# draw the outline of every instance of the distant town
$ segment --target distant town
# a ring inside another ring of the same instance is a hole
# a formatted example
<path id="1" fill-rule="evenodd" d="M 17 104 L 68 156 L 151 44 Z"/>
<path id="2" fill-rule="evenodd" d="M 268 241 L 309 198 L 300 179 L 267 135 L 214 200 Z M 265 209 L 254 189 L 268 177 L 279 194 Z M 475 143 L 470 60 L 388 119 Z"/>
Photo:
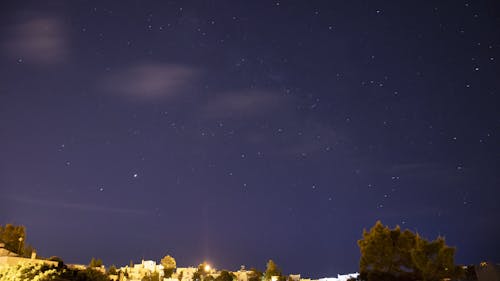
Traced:
<path id="1" fill-rule="evenodd" d="M 500 281 L 500 265 L 490 262 L 482 262 L 476 265 L 455 265 L 453 259 L 454 249 L 445 245 L 443 237 L 430 242 L 406 230 L 402 231 L 397 227 L 392 230 L 378 222 L 371 230 L 363 232 L 363 239 L 358 241 L 361 253 L 360 272 L 338 274 L 334 276 L 317 279 L 311 279 L 297 274 L 284 274 L 273 260 L 268 261 L 264 272 L 243 265 L 237 270 L 219 270 L 205 261 L 197 266 L 179 267 L 172 256 L 166 255 L 159 262 L 152 260 L 143 260 L 139 263 L 130 262 L 128 265 L 120 266 L 111 265 L 106 267 L 101 259 L 92 258 L 88 264 L 66 264 L 61 257 L 54 256 L 47 258 L 39 257 L 33 247 L 25 243 L 25 227 L 12 225 L 0 226 L 0 280 L 5 281 L 35 280 L 78 281 L 353 281 L 357 280 L 376 281 L 421 281 Z M 424 263 L 429 270 L 421 271 L 419 263 Z M 411 258 L 416 265 L 411 264 L 406 258 Z M 413 249 L 403 249 L 412 244 Z M 392 236 L 392 240 L 384 239 Z M 390 269 L 387 265 L 396 267 Z"/>

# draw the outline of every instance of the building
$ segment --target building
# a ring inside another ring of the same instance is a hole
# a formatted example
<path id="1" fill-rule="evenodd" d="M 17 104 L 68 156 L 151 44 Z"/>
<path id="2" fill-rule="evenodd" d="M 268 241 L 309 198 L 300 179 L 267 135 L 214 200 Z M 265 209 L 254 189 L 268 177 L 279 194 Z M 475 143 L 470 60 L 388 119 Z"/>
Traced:
<path id="1" fill-rule="evenodd" d="M 31 258 L 27 258 L 21 257 L 17 254 L 6 249 L 4 243 L 0 243 L 0 266 L 14 266 L 19 264 L 23 264 L 44 265 L 53 266 L 57 267 L 59 263 L 56 261 L 52 261 L 41 259 L 37 259 L 35 250 L 32 254 Z"/>
<path id="2" fill-rule="evenodd" d="M 321 278 L 317 280 L 320 281 L 346 281 L 350 279 L 356 279 L 359 275 L 359 273 L 355 272 L 357 273 L 343 274 L 344 275 L 338 274 L 336 278 L 335 277 L 329 278 Z"/>
<path id="3" fill-rule="evenodd" d="M 123 281 L 141 281 L 143 277 L 153 275 L 151 274 L 156 273 L 160 276 L 160 280 L 162 280 L 164 275 L 164 267 L 160 264 L 156 264 L 156 262 L 151 260 L 142 260 L 140 264 L 134 264 L 133 267 L 125 266 L 127 267 L 121 267 L 120 270 L 123 274 Z"/>
<path id="4" fill-rule="evenodd" d="M 241 265 L 240 269 L 237 271 L 231 273 L 235 274 L 236 278 L 237 281 L 248 281 L 249 277 L 252 273 L 252 271 L 246 270 L 245 266 L 243 265 Z"/>

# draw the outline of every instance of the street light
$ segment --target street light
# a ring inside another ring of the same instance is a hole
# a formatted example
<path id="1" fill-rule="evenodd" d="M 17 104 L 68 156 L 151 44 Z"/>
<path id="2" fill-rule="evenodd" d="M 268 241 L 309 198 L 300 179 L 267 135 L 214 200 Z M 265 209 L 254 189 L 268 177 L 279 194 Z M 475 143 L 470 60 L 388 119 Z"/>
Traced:
<path id="1" fill-rule="evenodd" d="M 204 271 L 207 272 L 209 272 L 211 270 L 211 266 L 208 264 L 207 263 L 204 267 Z"/>
<path id="2" fill-rule="evenodd" d="M 18 241 L 19 240 L 18 254 L 21 255 L 21 247 L 23 239 L 23 237 L 19 237 Z"/>

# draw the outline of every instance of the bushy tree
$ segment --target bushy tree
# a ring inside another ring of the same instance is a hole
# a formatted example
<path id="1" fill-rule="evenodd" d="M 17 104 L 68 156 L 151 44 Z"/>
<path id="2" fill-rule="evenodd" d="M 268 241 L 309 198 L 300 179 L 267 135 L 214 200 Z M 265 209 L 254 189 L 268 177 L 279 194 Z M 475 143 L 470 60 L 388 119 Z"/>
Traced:
<path id="1" fill-rule="evenodd" d="M 414 245 L 414 236 L 410 231 L 406 230 L 402 233 L 399 226 L 392 230 L 385 226 L 378 220 L 375 225 L 368 231 L 364 230 L 362 239 L 358 241 L 361 253 L 360 264 L 360 272 L 363 278 L 370 280 L 389 279 L 393 276 L 398 278 L 403 279 L 414 270 L 411 260 L 411 256 L 410 252 Z"/>
<path id="2" fill-rule="evenodd" d="M 250 270 L 250 274 L 248 276 L 248 281 L 261 281 L 262 279 L 263 273 L 254 268 L 251 268 Z"/>
<path id="3" fill-rule="evenodd" d="M 206 266 L 209 265 L 205 262 L 204 262 L 200 264 L 199 265 L 196 272 L 193 275 L 192 280 L 195 281 L 205 280 L 205 276 L 206 277 L 208 273 L 206 270 Z"/>
<path id="4" fill-rule="evenodd" d="M 176 268 L 176 260 L 172 257 L 169 255 L 167 255 L 161 259 L 161 264 L 163 265 L 164 269 L 164 275 L 166 278 L 170 278 Z"/>
<path id="5" fill-rule="evenodd" d="M 26 235 L 24 226 L 15 226 L 11 224 L 6 224 L 5 227 L 0 225 L 0 240 L 5 244 L 5 248 L 10 251 L 16 253 L 21 254 L 21 250 L 24 249 L 24 246 Z"/>
<path id="6" fill-rule="evenodd" d="M 31 280 L 54 280 L 60 276 L 60 272 L 56 268 L 52 268 L 42 265 L 35 265 L 26 263 L 22 263 L 14 266 L 6 266 L 0 267 L 0 280 L 18 281 Z"/>
<path id="7" fill-rule="evenodd" d="M 93 268 L 97 267 L 101 267 L 103 265 L 103 261 L 100 259 L 95 259 L 93 256 L 89 264 L 89 267 Z"/>
<path id="8" fill-rule="evenodd" d="M 276 264 L 273 260 L 270 259 L 267 263 L 266 268 L 266 270 L 264 275 L 264 279 L 267 281 L 271 280 L 271 277 L 274 276 L 282 276 L 281 270 Z"/>
<path id="9" fill-rule="evenodd" d="M 141 281 L 160 281 L 160 277 L 159 273 L 155 271 L 150 274 L 146 275 L 142 277 Z"/>
<path id="10" fill-rule="evenodd" d="M 5 249 L 15 253 L 21 256 L 30 257 L 32 252 L 34 251 L 34 248 L 26 243 L 26 231 L 24 226 L 20 225 L 18 226 L 10 224 L 6 224 L 5 226 L 0 225 L 0 242 L 5 244 Z"/>
<path id="11" fill-rule="evenodd" d="M 192 281 L 200 281 L 201 279 L 201 275 L 199 271 L 197 271 L 193 273 L 192 277 Z"/>
<path id="12" fill-rule="evenodd" d="M 217 278 L 215 278 L 215 281 L 233 281 L 234 278 L 235 280 L 235 276 L 234 274 L 229 272 L 225 270 L 222 270 Z"/>
<path id="13" fill-rule="evenodd" d="M 61 260 L 63 259 L 57 256 L 52 256 L 47 260 L 51 261 L 55 261 L 59 263 L 58 264 L 57 267 L 60 268 L 64 268 L 66 267 L 63 260 Z"/>
<path id="14" fill-rule="evenodd" d="M 443 237 L 439 237 L 433 241 L 428 241 L 416 234 L 415 244 L 415 248 L 411 250 L 411 255 L 414 266 L 421 273 L 421 277 L 423 281 L 443 280 L 445 278 L 455 277 L 460 276 L 462 272 L 459 267 L 455 265 L 454 260 L 455 249 L 447 246 Z"/>
<path id="15" fill-rule="evenodd" d="M 115 265 L 111 265 L 108 270 L 108 272 L 107 270 L 108 275 L 117 275 L 118 273 L 117 274 L 117 269 Z"/>
<path id="16" fill-rule="evenodd" d="M 81 270 L 77 272 L 76 277 L 76 281 L 108 281 L 110 280 L 107 275 L 104 274 L 97 270 L 90 268 L 85 269 L 87 270 Z"/>
<path id="17" fill-rule="evenodd" d="M 401 231 L 398 225 L 394 230 L 384 225 L 378 220 L 375 225 L 368 231 L 364 230 L 362 239 L 358 241 L 361 253 L 360 264 L 360 279 L 369 281 L 414 280 L 435 281 L 455 277 L 459 274 L 458 267 L 453 263 L 454 249 L 447 246 L 441 237 L 434 241 L 430 242 L 408 230 Z"/>

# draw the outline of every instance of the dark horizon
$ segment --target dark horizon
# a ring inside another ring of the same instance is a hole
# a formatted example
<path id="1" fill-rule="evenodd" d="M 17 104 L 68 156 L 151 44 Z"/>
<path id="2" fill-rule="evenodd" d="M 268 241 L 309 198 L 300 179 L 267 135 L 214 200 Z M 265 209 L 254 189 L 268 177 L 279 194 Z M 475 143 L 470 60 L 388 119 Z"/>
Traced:
<path id="1" fill-rule="evenodd" d="M 67 263 L 88 263 L 93 256 L 108 264 L 124 265 L 142 258 L 158 260 L 168 253 L 181 265 L 197 265 L 206 260 L 218 268 L 235 270 L 244 265 L 262 270 L 271 258 L 287 273 L 299 273 L 307 277 L 323 277 L 358 271 L 359 251 L 355 241 L 378 220 L 389 226 L 400 225 L 431 239 L 444 234 L 448 245 L 457 247 L 456 262 L 474 265 L 484 260 L 500 262 L 500 235 L 499 172 L 500 6 L 498 1 L 401 3 L 394 1 L 255 1 L 249 2 L 169 1 L 165 2 L 101 1 L 64 2 L 14 1 L 1 3 L 0 63 L 0 222 L 26 225 L 29 241 L 44 256 L 60 255 Z"/>

